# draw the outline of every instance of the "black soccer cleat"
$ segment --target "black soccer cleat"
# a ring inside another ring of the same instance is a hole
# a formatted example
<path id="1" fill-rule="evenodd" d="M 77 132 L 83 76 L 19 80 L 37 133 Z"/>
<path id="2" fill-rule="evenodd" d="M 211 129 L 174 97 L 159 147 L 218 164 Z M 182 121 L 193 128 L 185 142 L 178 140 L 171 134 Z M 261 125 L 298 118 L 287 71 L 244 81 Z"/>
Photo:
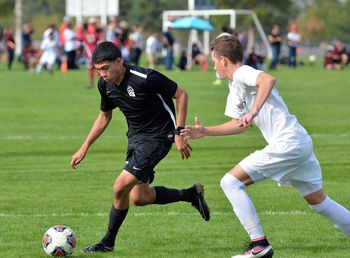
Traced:
<path id="1" fill-rule="evenodd" d="M 262 241 L 252 242 L 248 243 L 244 252 L 241 254 L 230 257 L 232 258 L 272 258 L 272 257 L 274 253 L 272 246 L 268 243 L 266 239 Z"/>
<path id="2" fill-rule="evenodd" d="M 205 221 L 209 221 L 210 219 L 210 211 L 208 206 L 204 198 L 204 186 L 198 183 L 195 183 L 191 188 L 193 189 L 194 195 L 194 200 L 191 202 L 193 207 L 196 208 L 201 215 L 202 217 Z"/>
<path id="3" fill-rule="evenodd" d="M 114 248 L 113 247 L 109 247 L 103 246 L 105 245 L 101 242 L 98 243 L 94 245 L 88 246 L 82 249 L 83 252 L 88 253 L 101 252 L 103 253 L 108 252 L 112 252 Z"/>

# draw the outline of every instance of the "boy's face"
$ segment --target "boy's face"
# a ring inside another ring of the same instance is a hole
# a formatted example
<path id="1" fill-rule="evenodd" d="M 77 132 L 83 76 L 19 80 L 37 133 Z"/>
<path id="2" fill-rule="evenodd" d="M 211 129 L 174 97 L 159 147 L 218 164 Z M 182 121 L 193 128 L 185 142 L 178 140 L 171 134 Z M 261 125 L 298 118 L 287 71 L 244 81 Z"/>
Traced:
<path id="1" fill-rule="evenodd" d="M 102 78 L 107 82 L 113 82 L 117 81 L 119 77 L 123 75 L 123 60 L 120 58 L 116 59 L 118 60 L 112 61 L 104 61 L 97 64 L 94 64 L 94 67 Z"/>
<path id="2" fill-rule="evenodd" d="M 211 59 L 214 65 L 214 70 L 215 70 L 217 75 L 221 80 L 225 80 L 229 78 L 226 78 L 226 77 L 225 58 L 222 56 L 218 56 L 218 55 L 215 50 L 211 52 Z"/>

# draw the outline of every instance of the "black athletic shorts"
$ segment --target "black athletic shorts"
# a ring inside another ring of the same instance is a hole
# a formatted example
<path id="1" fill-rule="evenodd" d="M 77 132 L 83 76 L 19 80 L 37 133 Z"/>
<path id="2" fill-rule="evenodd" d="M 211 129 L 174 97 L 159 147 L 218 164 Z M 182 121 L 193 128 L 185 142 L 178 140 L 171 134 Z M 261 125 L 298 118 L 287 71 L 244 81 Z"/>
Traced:
<path id="1" fill-rule="evenodd" d="M 151 140 L 129 140 L 126 161 L 124 169 L 132 174 L 141 181 L 145 183 L 152 183 L 154 179 L 154 169 L 157 164 L 167 155 L 170 150 L 172 146 L 172 141 L 158 141 L 153 139 Z"/>

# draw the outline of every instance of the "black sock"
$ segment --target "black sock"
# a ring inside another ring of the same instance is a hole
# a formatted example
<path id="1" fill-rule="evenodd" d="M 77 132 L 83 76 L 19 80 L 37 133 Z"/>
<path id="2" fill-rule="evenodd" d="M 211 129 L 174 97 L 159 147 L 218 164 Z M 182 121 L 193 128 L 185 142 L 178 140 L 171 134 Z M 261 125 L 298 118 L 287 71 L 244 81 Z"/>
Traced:
<path id="1" fill-rule="evenodd" d="M 122 210 L 118 210 L 114 208 L 114 205 L 112 205 L 109 215 L 109 220 L 108 229 L 106 233 L 101 242 L 107 247 L 114 247 L 115 243 L 115 241 L 118 231 L 124 220 L 128 212 L 128 209 Z"/>
<path id="2" fill-rule="evenodd" d="M 254 245 L 257 246 L 268 246 L 269 244 L 269 243 L 266 237 L 265 238 L 254 241 L 253 242 Z"/>
<path id="3" fill-rule="evenodd" d="M 175 189 L 167 188 L 163 186 L 155 186 L 154 188 L 156 192 L 156 198 L 154 202 L 154 204 L 164 204 L 182 201 L 191 202 L 192 202 L 194 194 L 193 195 L 193 190 L 192 188 L 184 189 Z"/>

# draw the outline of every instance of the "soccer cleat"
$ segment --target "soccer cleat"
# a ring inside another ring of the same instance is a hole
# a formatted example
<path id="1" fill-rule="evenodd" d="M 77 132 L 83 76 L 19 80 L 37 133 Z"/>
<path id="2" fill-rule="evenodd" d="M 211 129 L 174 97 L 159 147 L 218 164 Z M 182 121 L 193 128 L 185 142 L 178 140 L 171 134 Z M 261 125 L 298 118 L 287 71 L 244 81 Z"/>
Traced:
<path id="1" fill-rule="evenodd" d="M 270 246 L 267 241 L 267 244 L 268 245 L 261 244 L 261 241 L 256 241 L 258 242 L 250 242 L 247 246 L 246 250 L 241 254 L 239 255 L 233 256 L 230 258 L 260 258 L 258 257 L 265 258 L 270 258 L 273 256 L 274 252 L 271 245 Z"/>
<path id="2" fill-rule="evenodd" d="M 94 245 L 88 246 L 82 249 L 85 253 L 101 252 L 106 253 L 104 252 L 109 252 L 113 251 L 114 248 L 113 247 L 109 247 L 103 246 L 105 245 L 101 242 L 98 243 Z"/>
<path id="3" fill-rule="evenodd" d="M 209 221 L 210 219 L 210 211 L 208 206 L 204 198 L 204 186 L 198 183 L 196 183 L 191 187 L 194 191 L 194 200 L 191 202 L 194 207 L 196 208 L 201 215 L 202 217 L 205 221 Z"/>

